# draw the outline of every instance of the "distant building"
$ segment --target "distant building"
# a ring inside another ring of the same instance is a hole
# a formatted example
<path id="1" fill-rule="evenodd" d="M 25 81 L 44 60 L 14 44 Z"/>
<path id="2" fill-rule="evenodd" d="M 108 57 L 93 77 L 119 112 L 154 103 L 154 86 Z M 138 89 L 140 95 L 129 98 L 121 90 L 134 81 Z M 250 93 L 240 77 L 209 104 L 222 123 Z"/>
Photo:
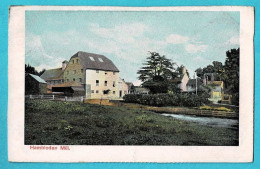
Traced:
<path id="1" fill-rule="evenodd" d="M 119 97 L 122 98 L 123 98 L 124 95 L 128 94 L 128 86 L 126 82 L 125 82 L 123 78 L 122 80 L 119 76 L 119 83 L 118 81 L 119 87 L 118 85 L 119 89 Z"/>
<path id="2" fill-rule="evenodd" d="M 205 73 L 203 76 L 203 84 L 206 85 L 208 84 L 208 82 L 217 80 L 217 74 L 215 73 Z"/>
<path id="3" fill-rule="evenodd" d="M 211 89 L 211 98 L 210 98 L 213 102 L 217 102 L 217 101 L 221 100 L 224 94 L 224 82 L 222 81 L 210 81 L 207 83 L 207 87 L 208 85 Z"/>
<path id="4" fill-rule="evenodd" d="M 175 83 L 182 92 L 186 92 L 187 90 L 187 84 L 189 80 L 189 76 L 187 72 L 187 69 L 183 66 L 182 68 L 181 75 L 178 75 L 180 76 L 170 81 L 171 83 Z"/>
<path id="5" fill-rule="evenodd" d="M 34 94 L 43 94 L 47 93 L 47 84 L 45 80 L 36 75 L 31 74 L 27 73 L 25 75 L 25 95 Z"/>
<path id="6" fill-rule="evenodd" d="M 141 87 L 135 87 L 134 92 L 134 94 L 149 94 L 150 92 L 151 91 L 147 88 Z"/>
<path id="7" fill-rule="evenodd" d="M 52 85 L 64 83 L 63 74 L 64 70 L 65 70 L 68 63 L 68 61 L 64 60 L 62 63 L 62 67 L 60 68 L 45 70 L 45 71 L 40 77 L 46 81 L 48 85 Z"/>
<path id="8" fill-rule="evenodd" d="M 135 87 L 133 83 L 131 82 L 126 82 L 126 83 L 128 86 L 128 94 L 133 94 L 135 90 Z"/>
<path id="9" fill-rule="evenodd" d="M 202 79 L 198 78 L 196 79 L 198 80 L 194 79 L 189 79 L 187 85 L 186 84 L 187 90 L 187 92 L 196 92 L 196 88 L 197 86 L 197 91 L 199 91 L 201 86 L 203 85 L 203 83 Z"/>

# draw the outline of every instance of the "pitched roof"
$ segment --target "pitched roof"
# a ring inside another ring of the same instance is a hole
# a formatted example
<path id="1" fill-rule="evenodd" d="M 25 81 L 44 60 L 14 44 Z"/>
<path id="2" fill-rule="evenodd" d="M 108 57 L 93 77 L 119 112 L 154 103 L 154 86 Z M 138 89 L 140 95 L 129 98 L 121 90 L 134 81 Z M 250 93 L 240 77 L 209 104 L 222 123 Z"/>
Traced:
<path id="1" fill-rule="evenodd" d="M 130 88 L 130 86 L 134 86 L 132 82 L 126 82 L 126 83 Z"/>
<path id="2" fill-rule="evenodd" d="M 33 74 L 28 73 L 27 72 L 25 76 L 28 76 L 29 75 L 33 78 L 40 83 L 46 83 L 45 80 L 44 80 L 38 76 Z"/>
<path id="3" fill-rule="evenodd" d="M 62 68 L 58 68 L 54 69 L 50 69 L 45 71 L 40 77 L 45 80 L 63 79 L 61 78 L 63 78 L 62 75 L 64 71 L 63 72 Z"/>
<path id="4" fill-rule="evenodd" d="M 52 87 L 81 87 L 82 86 L 81 83 L 75 81 L 71 81 L 69 82 L 68 82 L 60 84 L 53 85 Z"/>
<path id="5" fill-rule="evenodd" d="M 110 71 L 119 72 L 118 68 L 116 67 L 112 61 L 103 55 L 96 54 L 92 53 L 90 53 L 79 51 L 70 58 L 79 57 L 82 63 L 84 69 L 90 69 L 101 70 Z"/>
<path id="6" fill-rule="evenodd" d="M 218 85 L 222 85 L 223 83 L 223 81 L 208 81 L 208 84 Z"/>

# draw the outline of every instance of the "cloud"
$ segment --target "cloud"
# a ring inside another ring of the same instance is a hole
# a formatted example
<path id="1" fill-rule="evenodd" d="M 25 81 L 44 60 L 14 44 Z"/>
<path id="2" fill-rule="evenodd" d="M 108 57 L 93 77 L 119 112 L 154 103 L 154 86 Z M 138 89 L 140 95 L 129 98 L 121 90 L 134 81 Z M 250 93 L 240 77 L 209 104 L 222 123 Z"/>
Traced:
<path id="1" fill-rule="evenodd" d="M 167 37 L 166 38 L 166 42 L 172 44 L 184 44 L 188 42 L 189 41 L 189 37 L 183 36 L 176 34 L 171 34 Z"/>
<path id="2" fill-rule="evenodd" d="M 56 57 L 48 61 L 48 64 L 42 63 L 38 65 L 35 66 L 35 68 L 37 71 L 41 71 L 43 69 L 47 69 L 45 70 L 50 69 L 58 68 L 62 67 L 62 63 L 65 59 L 61 57 Z"/>
<path id="3" fill-rule="evenodd" d="M 28 41 L 26 41 L 26 45 L 27 49 L 26 51 L 27 53 L 25 54 L 28 54 L 33 57 L 35 57 L 39 59 L 39 58 L 48 59 L 52 58 L 52 56 L 48 55 L 44 49 L 43 45 L 42 44 L 41 37 L 39 35 L 29 34 L 28 37 Z"/>
<path id="4" fill-rule="evenodd" d="M 166 42 L 169 44 L 175 44 L 173 45 L 179 44 L 183 44 L 185 49 L 188 53 L 191 53 L 204 52 L 207 47 L 207 45 L 203 45 L 201 41 L 195 40 L 199 37 L 190 37 L 192 38 L 185 36 L 184 36 L 177 34 L 171 34 L 167 37 L 166 38 Z"/>
<path id="5" fill-rule="evenodd" d="M 239 45 L 240 44 L 240 40 L 239 37 L 235 36 L 231 37 L 226 43 L 227 44 L 235 45 Z"/>
<path id="6" fill-rule="evenodd" d="M 193 61 L 202 63 L 205 62 L 210 62 L 208 60 L 200 56 L 197 56 L 192 58 Z"/>
<path id="7" fill-rule="evenodd" d="M 185 50 L 189 53 L 206 52 L 205 51 L 207 47 L 207 45 L 200 45 L 188 44 L 186 45 L 185 46 Z"/>
<path id="8" fill-rule="evenodd" d="M 90 31 L 101 37 L 108 39 L 112 39 L 115 41 L 122 43 L 134 43 L 136 37 L 140 37 L 144 32 L 148 30 L 148 27 L 145 25 L 141 23 L 133 23 L 129 24 L 117 25 L 111 28 L 107 28 L 101 27 L 97 24 L 92 23 L 91 25 L 90 23 Z"/>

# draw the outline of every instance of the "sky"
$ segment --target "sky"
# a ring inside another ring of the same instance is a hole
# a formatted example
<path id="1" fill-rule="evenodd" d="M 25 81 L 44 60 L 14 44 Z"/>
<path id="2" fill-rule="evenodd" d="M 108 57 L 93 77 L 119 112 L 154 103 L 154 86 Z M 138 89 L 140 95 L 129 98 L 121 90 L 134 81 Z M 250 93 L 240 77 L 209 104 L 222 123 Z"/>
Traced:
<path id="1" fill-rule="evenodd" d="M 113 61 L 120 71 L 120 77 L 137 85 L 141 84 L 140 83 L 137 72 L 142 66 L 150 52 L 157 52 L 176 63 L 178 66 L 183 65 L 186 67 L 191 77 L 193 77 L 194 72 L 197 68 L 206 66 L 210 64 L 214 61 L 219 61 L 224 63 L 226 56 L 226 51 L 235 48 L 239 48 L 240 20 L 239 12 L 220 12 L 210 11 L 182 12 L 178 11 L 160 12 L 102 11 L 26 11 L 25 24 L 26 33 L 25 44 L 25 61 L 36 68 L 39 72 L 42 68 L 48 69 L 61 67 L 62 61 L 71 59 L 69 58 L 79 51 L 83 51 L 91 53 L 101 54 Z"/>

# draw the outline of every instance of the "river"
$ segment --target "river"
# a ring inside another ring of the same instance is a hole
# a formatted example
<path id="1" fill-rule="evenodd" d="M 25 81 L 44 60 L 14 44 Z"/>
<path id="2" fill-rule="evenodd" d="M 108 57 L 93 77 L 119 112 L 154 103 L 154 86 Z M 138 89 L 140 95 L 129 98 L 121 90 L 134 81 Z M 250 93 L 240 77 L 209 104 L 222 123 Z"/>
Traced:
<path id="1" fill-rule="evenodd" d="M 226 119 L 222 118 L 208 117 L 202 117 L 186 115 L 172 114 L 161 114 L 161 115 L 174 118 L 175 119 L 177 119 L 187 121 L 198 123 L 198 124 L 213 127 L 220 127 L 224 128 L 237 129 L 238 127 L 238 123 L 239 123 L 237 119 Z"/>

